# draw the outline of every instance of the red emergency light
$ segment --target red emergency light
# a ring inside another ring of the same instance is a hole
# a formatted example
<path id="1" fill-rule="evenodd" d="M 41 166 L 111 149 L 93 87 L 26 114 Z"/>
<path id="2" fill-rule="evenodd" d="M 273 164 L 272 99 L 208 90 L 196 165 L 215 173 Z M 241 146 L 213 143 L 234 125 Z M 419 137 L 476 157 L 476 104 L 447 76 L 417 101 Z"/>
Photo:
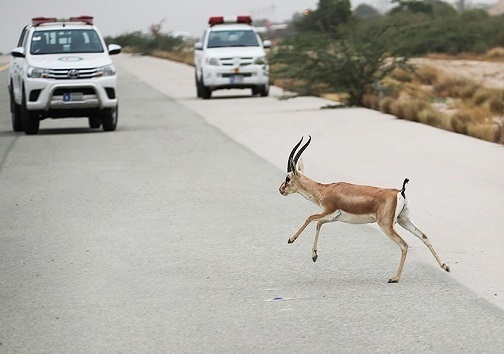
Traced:
<path id="1" fill-rule="evenodd" d="M 38 26 L 45 23 L 60 22 L 81 22 L 90 25 L 94 24 L 93 23 L 93 19 L 95 19 L 91 16 L 78 16 L 76 17 L 72 17 L 69 19 L 58 19 L 54 17 L 36 17 L 32 18 L 32 25 L 34 26 Z"/>
<path id="2" fill-rule="evenodd" d="M 83 22 L 89 25 L 92 25 L 93 23 L 94 18 L 91 16 L 79 16 L 75 17 L 72 17 L 70 18 L 70 22 Z"/>
<path id="3" fill-rule="evenodd" d="M 49 18 L 45 17 L 36 17 L 32 18 L 32 25 L 34 26 L 38 26 L 41 24 L 46 23 L 57 22 L 57 19 L 53 17 Z"/>
<path id="4" fill-rule="evenodd" d="M 208 22 L 210 26 L 215 26 L 213 25 L 228 23 L 239 23 L 248 24 L 248 25 L 252 24 L 252 20 L 251 16 L 246 15 L 244 16 L 229 17 L 219 16 L 214 16 L 210 17 Z"/>
<path id="5" fill-rule="evenodd" d="M 250 25 L 252 24 L 252 21 L 251 16 L 237 16 L 237 23 L 244 23 Z"/>

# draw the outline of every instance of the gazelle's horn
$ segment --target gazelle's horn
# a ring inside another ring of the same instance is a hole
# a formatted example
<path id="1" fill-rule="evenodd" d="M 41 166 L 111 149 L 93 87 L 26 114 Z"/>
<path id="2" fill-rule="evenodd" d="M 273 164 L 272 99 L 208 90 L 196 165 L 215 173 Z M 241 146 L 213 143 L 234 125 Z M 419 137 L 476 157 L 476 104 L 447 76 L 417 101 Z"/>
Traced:
<path id="1" fill-rule="evenodd" d="M 311 136 L 309 136 L 309 138 L 306 144 L 304 145 L 303 146 L 296 155 L 293 162 L 293 166 L 297 166 L 296 165 L 301 155 L 310 143 L 311 141 Z"/>
<path id="2" fill-rule="evenodd" d="M 301 139 L 295 146 L 292 150 L 289 156 L 288 161 L 287 168 L 287 172 L 291 172 L 295 167 L 295 163 L 293 163 L 293 157 L 295 152 L 301 143 L 303 139 L 303 136 Z"/>

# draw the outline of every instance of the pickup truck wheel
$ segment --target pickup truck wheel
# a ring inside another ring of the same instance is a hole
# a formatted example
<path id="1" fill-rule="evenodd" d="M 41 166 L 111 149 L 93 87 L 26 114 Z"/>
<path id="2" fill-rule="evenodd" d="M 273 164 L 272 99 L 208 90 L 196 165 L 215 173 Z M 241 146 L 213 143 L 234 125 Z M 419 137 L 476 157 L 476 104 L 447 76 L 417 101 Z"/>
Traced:
<path id="1" fill-rule="evenodd" d="M 38 116 L 33 114 L 32 112 L 27 109 L 26 102 L 26 97 L 24 91 L 23 93 L 22 104 L 20 110 L 22 123 L 25 134 L 30 135 L 38 134 L 40 121 Z"/>
<path id="2" fill-rule="evenodd" d="M 255 96 L 259 94 L 259 89 L 256 87 L 254 87 L 250 90 L 252 91 L 252 95 Z"/>
<path id="3" fill-rule="evenodd" d="M 259 87 L 259 92 L 260 96 L 265 97 L 269 95 L 269 84 L 266 84 Z"/>
<path id="4" fill-rule="evenodd" d="M 195 81 L 197 93 L 197 97 L 200 98 L 202 98 L 203 94 L 202 96 L 202 91 L 201 86 L 202 86 L 199 80 L 198 79 L 197 75 L 195 73 Z"/>
<path id="5" fill-rule="evenodd" d="M 100 116 L 92 116 L 88 118 L 89 122 L 89 127 L 94 129 L 99 128 L 100 128 L 102 123 L 101 120 Z"/>
<path id="6" fill-rule="evenodd" d="M 203 99 L 210 99 L 211 97 L 212 92 L 210 88 L 209 87 L 204 85 L 202 81 L 200 82 L 201 90 L 201 94 Z"/>
<path id="7" fill-rule="evenodd" d="M 106 131 L 113 131 L 116 129 L 118 120 L 118 105 L 114 108 L 104 109 L 102 112 L 101 117 L 101 121 L 103 126 L 103 130 Z"/>
<path id="8" fill-rule="evenodd" d="M 21 107 L 15 103 L 14 97 L 12 91 L 10 93 L 10 107 L 12 123 L 12 127 L 13 131 L 17 132 L 21 132 L 25 129 L 23 129 L 23 124 L 21 116 Z"/>

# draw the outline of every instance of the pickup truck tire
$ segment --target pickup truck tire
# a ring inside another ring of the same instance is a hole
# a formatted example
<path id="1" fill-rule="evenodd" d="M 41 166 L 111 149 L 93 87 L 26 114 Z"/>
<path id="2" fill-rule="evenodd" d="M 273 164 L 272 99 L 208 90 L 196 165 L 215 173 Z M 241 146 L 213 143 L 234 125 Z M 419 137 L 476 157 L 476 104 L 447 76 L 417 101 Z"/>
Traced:
<path id="1" fill-rule="evenodd" d="M 202 96 L 202 91 L 200 81 L 198 79 L 197 74 L 195 74 L 195 81 L 197 93 L 197 96 L 198 98 L 202 98 L 203 94 Z"/>
<path id="2" fill-rule="evenodd" d="M 258 91 L 260 96 L 265 97 L 269 95 L 269 84 L 267 84 L 259 87 Z"/>
<path id="3" fill-rule="evenodd" d="M 14 132 L 21 132 L 24 130 L 21 115 L 21 107 L 15 103 L 14 97 L 12 92 L 10 89 L 10 105 L 12 124 L 12 128 Z"/>
<path id="4" fill-rule="evenodd" d="M 113 131 L 116 129 L 118 120 L 118 105 L 114 108 L 104 109 L 101 114 L 101 121 L 103 126 L 103 130 L 106 131 Z"/>
<path id="5" fill-rule="evenodd" d="M 202 81 L 200 83 L 201 97 L 204 99 L 210 99 L 211 97 L 212 92 L 210 88 L 209 87 L 204 85 Z"/>
<path id="6" fill-rule="evenodd" d="M 32 112 L 27 109 L 26 102 L 26 95 L 23 89 L 22 100 L 22 104 L 20 110 L 22 123 L 24 131 L 26 135 L 33 135 L 38 134 L 40 121 L 38 116 L 34 115 Z"/>
<path id="7" fill-rule="evenodd" d="M 101 118 L 100 116 L 92 116 L 88 118 L 89 122 L 89 127 L 95 129 L 100 128 L 102 123 Z"/>

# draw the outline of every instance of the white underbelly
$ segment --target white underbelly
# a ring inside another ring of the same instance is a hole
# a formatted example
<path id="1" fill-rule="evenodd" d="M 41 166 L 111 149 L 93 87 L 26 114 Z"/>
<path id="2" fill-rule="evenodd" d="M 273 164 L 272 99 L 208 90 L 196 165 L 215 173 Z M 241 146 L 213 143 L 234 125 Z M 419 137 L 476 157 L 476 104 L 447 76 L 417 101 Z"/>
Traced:
<path id="1" fill-rule="evenodd" d="M 358 215 L 356 214 L 351 214 L 340 210 L 333 214 L 333 221 L 340 221 L 345 223 L 356 224 L 361 224 L 372 223 L 376 222 L 376 221 L 373 215 L 367 214 Z"/>

